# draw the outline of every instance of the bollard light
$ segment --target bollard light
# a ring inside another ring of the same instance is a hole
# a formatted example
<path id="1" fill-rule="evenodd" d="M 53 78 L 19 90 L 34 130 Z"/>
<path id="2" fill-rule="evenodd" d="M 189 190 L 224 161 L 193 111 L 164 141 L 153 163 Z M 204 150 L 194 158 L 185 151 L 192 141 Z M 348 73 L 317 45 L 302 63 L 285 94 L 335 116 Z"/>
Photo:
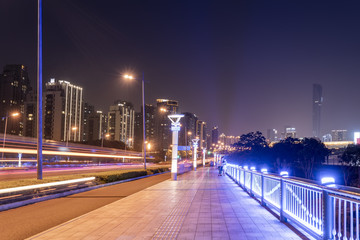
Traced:
<path id="1" fill-rule="evenodd" d="M 335 187 L 335 179 L 332 177 L 323 177 L 321 180 L 322 185 L 324 185 L 328 187 Z"/>
<path id="2" fill-rule="evenodd" d="M 288 177 L 289 175 L 290 174 L 286 171 L 281 171 L 280 174 L 280 176 L 284 177 Z"/>

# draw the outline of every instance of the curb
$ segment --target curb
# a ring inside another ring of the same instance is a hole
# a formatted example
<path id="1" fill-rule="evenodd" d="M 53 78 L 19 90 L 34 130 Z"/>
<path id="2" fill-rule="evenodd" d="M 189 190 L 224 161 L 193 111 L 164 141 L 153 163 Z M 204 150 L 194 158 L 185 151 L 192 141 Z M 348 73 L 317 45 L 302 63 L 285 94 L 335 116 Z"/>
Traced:
<path id="1" fill-rule="evenodd" d="M 85 188 L 70 191 L 51 195 L 34 199 L 24 200 L 26 201 L 21 201 L 13 203 L 5 204 L 0 206 L 0 212 L 15 208 L 20 207 L 31 204 L 44 201 L 62 197 L 65 197 L 71 195 L 88 191 L 93 190 L 100 188 L 118 184 L 128 182 L 145 178 L 163 174 L 171 172 L 169 171 L 165 171 L 167 172 L 158 173 L 150 175 L 142 176 L 134 178 L 127 179 L 110 183 L 103 184 Z"/>

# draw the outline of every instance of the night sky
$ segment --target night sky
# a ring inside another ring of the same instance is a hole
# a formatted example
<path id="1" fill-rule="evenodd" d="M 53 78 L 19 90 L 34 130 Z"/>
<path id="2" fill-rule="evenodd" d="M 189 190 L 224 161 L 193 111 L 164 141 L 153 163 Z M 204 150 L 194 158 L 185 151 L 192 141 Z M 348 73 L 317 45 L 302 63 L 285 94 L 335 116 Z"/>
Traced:
<path id="1" fill-rule="evenodd" d="M 83 0 L 44 0 L 44 82 L 53 77 L 69 81 L 84 88 L 85 100 L 100 110 L 107 111 L 109 105 L 118 99 L 132 101 L 139 111 L 141 100 L 141 82 L 125 82 L 119 75 L 131 71 L 139 77 L 144 71 L 146 82 L 146 102 L 155 104 L 155 98 L 168 98 L 180 101 L 180 111 L 193 112 L 208 123 L 209 129 L 216 124 L 224 134 L 235 135 L 258 130 L 266 132 L 269 127 L 282 131 L 286 125 L 296 127 L 299 136 L 310 136 L 312 132 L 312 83 L 322 84 L 324 100 L 321 123 L 322 135 L 334 129 L 360 130 L 360 1 L 268 1 L 200 1 L 193 0 L 189 1 Z M 0 68 L 7 64 L 23 64 L 28 66 L 32 83 L 36 81 L 36 38 L 37 0 L 2 0 L 0 4 Z"/>

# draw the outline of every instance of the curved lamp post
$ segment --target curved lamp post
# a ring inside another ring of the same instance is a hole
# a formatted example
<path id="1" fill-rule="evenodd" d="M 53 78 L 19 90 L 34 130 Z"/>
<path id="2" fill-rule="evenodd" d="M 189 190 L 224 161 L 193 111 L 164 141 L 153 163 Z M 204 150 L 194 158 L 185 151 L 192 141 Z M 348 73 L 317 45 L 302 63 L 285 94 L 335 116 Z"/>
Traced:
<path id="1" fill-rule="evenodd" d="M 172 141 L 172 159 L 171 172 L 172 180 L 177 180 L 177 176 L 178 154 L 178 133 L 180 130 L 180 119 L 185 115 L 179 114 L 171 114 L 173 115 L 168 115 L 168 117 L 171 121 Z"/>
<path id="2" fill-rule="evenodd" d="M 203 148 L 203 167 L 205 167 L 205 162 L 206 152 L 206 148 Z"/>

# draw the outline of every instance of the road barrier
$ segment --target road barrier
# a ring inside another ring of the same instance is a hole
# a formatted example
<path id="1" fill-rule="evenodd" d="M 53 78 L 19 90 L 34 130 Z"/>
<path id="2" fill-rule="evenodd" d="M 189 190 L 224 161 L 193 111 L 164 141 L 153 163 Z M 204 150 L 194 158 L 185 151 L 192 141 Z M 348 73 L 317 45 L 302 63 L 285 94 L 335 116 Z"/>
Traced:
<path id="1" fill-rule="evenodd" d="M 289 223 L 300 227 L 317 239 L 354 239 L 359 240 L 360 230 L 359 218 L 360 212 L 360 189 L 336 185 L 332 178 L 325 178 L 323 184 L 313 183 L 306 179 L 290 178 L 285 171 L 282 176 L 267 173 L 266 169 L 259 173 L 255 169 L 249 170 L 245 167 L 231 164 L 227 164 L 226 169 L 226 174 L 252 196 L 256 198 L 263 206 L 267 206 L 275 212 L 283 222 L 289 221 Z"/>

